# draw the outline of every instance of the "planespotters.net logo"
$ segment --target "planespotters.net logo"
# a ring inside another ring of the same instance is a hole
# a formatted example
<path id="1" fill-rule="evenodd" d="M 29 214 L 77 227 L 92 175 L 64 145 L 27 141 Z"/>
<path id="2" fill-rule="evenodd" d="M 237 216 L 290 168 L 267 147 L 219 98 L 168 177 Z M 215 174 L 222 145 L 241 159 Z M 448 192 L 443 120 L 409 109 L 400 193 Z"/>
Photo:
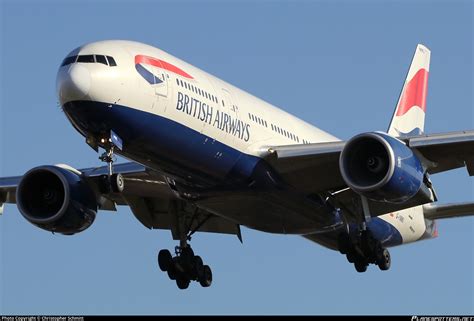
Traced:
<path id="1" fill-rule="evenodd" d="M 443 316 L 412 316 L 411 321 L 474 321 L 474 317 L 456 316 L 457 317 Z"/>

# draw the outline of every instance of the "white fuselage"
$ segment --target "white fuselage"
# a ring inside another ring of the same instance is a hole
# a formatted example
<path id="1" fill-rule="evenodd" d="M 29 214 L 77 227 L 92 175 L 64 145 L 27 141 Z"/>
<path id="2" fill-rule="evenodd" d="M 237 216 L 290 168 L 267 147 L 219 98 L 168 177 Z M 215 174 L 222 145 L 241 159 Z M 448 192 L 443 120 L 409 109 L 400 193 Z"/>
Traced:
<path id="1" fill-rule="evenodd" d="M 113 57 L 116 66 L 97 62 L 71 63 L 59 68 L 57 84 L 61 107 L 79 101 L 99 102 L 113 110 L 125 106 L 135 111 L 125 113 L 118 119 L 118 123 L 123 124 L 127 117 L 134 117 L 138 112 L 156 116 L 164 122 L 155 124 L 143 118 L 143 128 L 147 128 L 149 135 L 161 135 L 154 140 L 168 140 L 171 146 L 158 145 L 152 148 L 167 151 L 176 150 L 176 157 L 188 158 L 183 164 L 198 170 L 210 166 L 204 172 L 220 171 L 220 177 L 224 178 L 239 165 L 238 172 L 244 172 L 249 165 L 240 165 L 242 155 L 248 155 L 258 160 L 267 150 L 266 146 L 273 146 L 337 141 L 337 138 L 278 108 L 209 74 L 161 50 L 144 44 L 127 41 L 103 41 L 85 45 L 71 52 L 68 57 L 77 56 L 100 55 Z M 399 213 L 382 215 L 380 218 L 395 227 L 400 233 L 404 242 L 411 242 L 419 239 L 425 231 L 425 223 L 422 213 L 415 209 L 410 209 Z M 173 129 L 179 125 L 205 138 L 193 140 L 191 146 L 174 139 L 179 133 Z M 125 145 L 130 141 L 143 139 L 143 133 L 138 134 L 139 125 L 134 127 L 113 129 L 123 136 Z M 305 233 L 312 231 L 298 228 L 293 231 L 287 227 L 280 230 L 246 224 L 252 227 L 275 232 Z M 79 117 L 71 122 L 85 136 L 89 133 Z M 150 166 L 145 155 L 135 158 L 131 154 L 123 153 L 127 157 Z M 100 123 L 90 129 L 99 134 Z M 97 117 L 90 110 L 89 117 Z M 302 218 L 300 226 L 307 224 Z M 177 161 L 170 156 L 170 163 Z M 231 219 L 237 221 L 236 213 Z M 164 126 L 166 120 L 170 121 L 169 125 Z M 199 152 L 208 149 L 207 154 Z M 159 130 L 155 126 L 163 126 Z M 164 157 L 173 153 L 165 153 Z"/>

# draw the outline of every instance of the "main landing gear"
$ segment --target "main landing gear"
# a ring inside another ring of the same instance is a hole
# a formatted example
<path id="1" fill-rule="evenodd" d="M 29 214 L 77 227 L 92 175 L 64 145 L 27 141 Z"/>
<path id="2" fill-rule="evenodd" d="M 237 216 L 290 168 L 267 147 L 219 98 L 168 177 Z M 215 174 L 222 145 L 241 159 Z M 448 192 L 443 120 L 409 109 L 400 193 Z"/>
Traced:
<path id="1" fill-rule="evenodd" d="M 382 270 L 388 270 L 391 264 L 391 260 L 389 251 L 381 245 L 380 241 L 379 241 L 374 238 L 369 230 L 360 230 L 354 241 L 351 238 L 348 233 L 342 233 L 339 235 L 338 244 L 340 253 L 346 255 L 348 261 L 354 264 L 356 270 L 361 273 L 366 271 L 369 264 L 375 264 Z"/>
<path id="2" fill-rule="evenodd" d="M 363 215 L 361 215 L 358 229 L 354 236 L 347 233 L 341 233 L 338 238 L 338 246 L 340 253 L 346 255 L 347 259 L 350 263 L 353 263 L 357 272 L 361 273 L 366 271 L 369 264 L 376 264 L 382 270 L 388 270 L 391 264 L 391 260 L 389 251 L 383 247 L 380 241 L 376 239 L 367 227 L 367 222 L 369 222 L 371 218 L 368 200 L 363 196 L 361 196 L 362 209 Z"/>
<path id="3" fill-rule="evenodd" d="M 175 280 L 179 289 L 187 289 L 192 280 L 200 283 L 202 287 L 209 287 L 212 283 L 212 272 L 210 267 L 204 264 L 202 258 L 196 255 L 188 242 L 193 234 L 209 219 L 210 215 L 200 222 L 197 222 L 198 210 L 195 211 L 190 221 L 186 221 L 186 216 L 182 209 L 183 203 L 177 201 L 170 204 L 169 211 L 176 220 L 175 229 L 172 230 L 173 238 L 180 241 L 180 245 L 175 247 L 175 254 L 173 257 L 169 250 L 164 249 L 159 251 L 158 258 L 158 263 L 159 267 L 163 272 L 167 272 L 168 276 L 171 280 Z"/>
<path id="4" fill-rule="evenodd" d="M 169 250 L 164 249 L 159 251 L 158 258 L 158 263 L 160 268 L 163 272 L 167 272 L 168 276 L 171 280 L 175 280 L 179 289 L 187 289 L 191 281 L 196 281 L 200 283 L 202 287 L 209 287 L 212 283 L 212 272 L 209 266 L 204 264 L 202 259 L 200 256 L 196 256 L 190 246 L 188 245 L 184 247 L 178 246 L 175 249 L 175 257 L 172 256 Z"/>

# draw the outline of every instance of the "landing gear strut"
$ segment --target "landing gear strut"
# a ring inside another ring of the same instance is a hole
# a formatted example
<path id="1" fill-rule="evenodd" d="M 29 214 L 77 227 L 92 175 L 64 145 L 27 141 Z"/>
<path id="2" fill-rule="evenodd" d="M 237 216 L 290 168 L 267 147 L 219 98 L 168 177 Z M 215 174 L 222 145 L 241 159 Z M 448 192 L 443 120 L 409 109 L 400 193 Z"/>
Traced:
<path id="1" fill-rule="evenodd" d="M 122 174 L 118 173 L 113 173 L 113 163 L 115 159 L 114 152 L 114 147 L 115 147 L 110 138 L 107 139 L 102 137 L 101 141 L 104 145 L 105 151 L 99 158 L 102 162 L 106 162 L 108 166 L 108 175 L 103 175 L 103 179 L 105 188 L 104 188 L 106 192 L 121 193 L 124 189 L 124 180 Z"/>
<path id="2" fill-rule="evenodd" d="M 381 242 L 375 238 L 369 229 L 367 229 L 367 222 L 369 222 L 371 217 L 370 215 L 368 203 L 366 198 L 362 196 L 363 217 L 362 217 L 358 228 L 354 236 L 344 232 L 339 235 L 338 242 L 339 251 L 346 256 L 349 263 L 353 263 L 357 272 L 361 273 L 366 271 L 369 264 L 375 264 L 382 270 L 389 270 L 391 263 L 390 252 L 382 246 Z"/>

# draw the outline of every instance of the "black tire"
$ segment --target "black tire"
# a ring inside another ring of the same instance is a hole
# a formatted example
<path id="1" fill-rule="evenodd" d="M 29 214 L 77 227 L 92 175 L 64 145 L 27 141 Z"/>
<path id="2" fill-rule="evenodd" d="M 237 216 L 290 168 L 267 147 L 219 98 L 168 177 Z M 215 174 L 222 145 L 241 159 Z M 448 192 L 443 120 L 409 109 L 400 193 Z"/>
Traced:
<path id="1" fill-rule="evenodd" d="M 208 265 L 204 265 L 201 277 L 199 281 L 202 287 L 207 287 L 211 286 L 212 282 L 212 272 L 209 266 Z"/>
<path id="2" fill-rule="evenodd" d="M 172 280 L 176 280 L 176 269 L 175 271 L 174 267 L 170 267 L 172 268 L 168 269 L 167 273 L 169 278 Z"/>
<path id="3" fill-rule="evenodd" d="M 383 250 L 379 259 L 378 257 L 377 265 L 378 265 L 380 270 L 385 271 L 390 269 L 391 263 L 391 259 L 389 251 L 387 249 L 383 249 Z"/>
<path id="4" fill-rule="evenodd" d="M 112 192 L 111 187 L 110 180 L 108 175 L 102 175 L 100 176 L 99 185 L 99 189 L 102 194 L 108 194 Z"/>
<path id="5" fill-rule="evenodd" d="M 355 264 L 354 265 L 357 272 L 361 273 L 366 272 L 368 266 L 365 262 L 357 261 L 353 263 Z"/>
<path id="6" fill-rule="evenodd" d="M 169 250 L 163 249 L 164 250 L 160 250 L 158 256 L 158 264 L 160 269 L 164 272 L 168 271 L 173 263 L 172 256 Z"/>
<path id="7" fill-rule="evenodd" d="M 184 266 L 185 266 L 188 271 L 191 270 L 194 262 L 194 253 L 191 247 L 189 246 L 183 248 L 180 257 L 180 263 Z"/>
<path id="8" fill-rule="evenodd" d="M 203 266 L 204 266 L 202 258 L 199 256 L 194 256 L 193 273 L 193 279 L 200 279 L 202 274 L 203 274 Z"/>
<path id="9" fill-rule="evenodd" d="M 348 234 L 344 232 L 338 235 L 338 247 L 339 251 L 341 254 L 345 254 L 349 253 L 350 249 L 350 238 Z"/>
<path id="10" fill-rule="evenodd" d="M 180 276 L 176 278 L 176 283 L 179 289 L 183 290 L 188 288 L 190 283 L 190 280 L 188 278 L 181 276 Z"/>
<path id="11" fill-rule="evenodd" d="M 348 252 L 346 255 L 346 257 L 349 263 L 354 263 L 356 259 L 355 254 L 352 252 Z"/>
<path id="12" fill-rule="evenodd" d="M 124 180 L 122 174 L 118 173 L 119 174 L 113 174 L 110 176 L 110 180 L 111 190 L 115 193 L 119 193 L 123 192 L 124 188 Z"/>

